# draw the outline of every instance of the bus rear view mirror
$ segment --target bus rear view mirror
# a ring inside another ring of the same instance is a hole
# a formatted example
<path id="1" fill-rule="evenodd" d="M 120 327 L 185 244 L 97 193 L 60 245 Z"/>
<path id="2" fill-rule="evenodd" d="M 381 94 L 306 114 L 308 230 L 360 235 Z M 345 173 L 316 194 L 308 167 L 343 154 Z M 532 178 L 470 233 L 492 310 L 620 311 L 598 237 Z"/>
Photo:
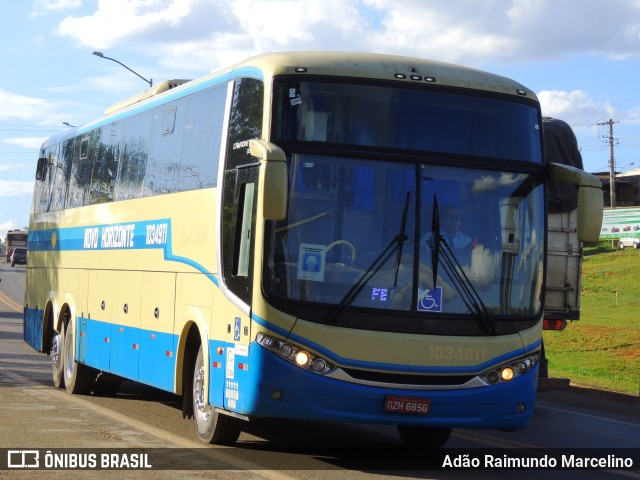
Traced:
<path id="1" fill-rule="evenodd" d="M 598 242 L 602 226 L 603 210 L 603 198 L 602 189 L 582 186 L 578 192 L 578 239 L 583 242 Z"/>
<path id="2" fill-rule="evenodd" d="M 45 158 L 39 158 L 37 163 L 36 176 L 36 180 L 41 181 L 45 178 L 46 174 L 47 159 Z"/>
<path id="3" fill-rule="evenodd" d="M 600 234 L 603 215 L 603 205 L 604 205 L 601 182 L 598 178 L 593 175 L 576 168 L 555 163 L 550 163 L 550 175 L 552 179 L 561 182 L 578 185 L 578 205 L 577 226 L 578 240 L 582 242 L 597 242 L 599 238 Z"/>
<path id="4" fill-rule="evenodd" d="M 250 151 L 251 155 L 261 160 L 260 173 L 260 182 L 262 186 L 263 204 L 263 216 L 265 220 L 281 220 L 285 218 L 286 214 L 288 191 L 288 180 L 286 162 L 286 156 L 283 150 L 274 144 L 263 140 L 254 139 L 249 142 Z"/>

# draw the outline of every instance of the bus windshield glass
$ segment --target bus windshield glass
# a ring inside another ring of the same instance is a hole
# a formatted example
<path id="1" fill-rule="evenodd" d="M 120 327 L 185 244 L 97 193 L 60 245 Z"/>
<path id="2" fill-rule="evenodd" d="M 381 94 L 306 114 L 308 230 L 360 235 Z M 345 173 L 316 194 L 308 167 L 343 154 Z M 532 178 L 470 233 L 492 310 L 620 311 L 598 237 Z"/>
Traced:
<path id="1" fill-rule="evenodd" d="M 267 252 L 265 259 L 265 291 L 271 300 L 284 310 L 294 314 L 304 307 L 306 318 L 339 323 L 355 309 L 378 309 L 402 312 L 416 316 L 454 314 L 461 316 L 490 315 L 494 318 L 537 315 L 541 307 L 542 268 L 544 245 L 543 186 L 535 175 L 408 163 L 388 162 L 294 153 L 290 158 L 291 186 L 286 220 L 268 223 Z"/>
<path id="2" fill-rule="evenodd" d="M 274 98 L 273 138 L 276 143 L 285 141 L 318 142 L 369 147 L 411 150 L 522 162 L 541 163 L 540 129 L 538 113 L 535 107 L 527 103 L 508 101 L 499 97 L 483 97 L 457 93 L 440 92 L 422 88 L 402 88 L 388 85 L 370 85 L 292 80 L 285 78 L 276 83 Z"/>

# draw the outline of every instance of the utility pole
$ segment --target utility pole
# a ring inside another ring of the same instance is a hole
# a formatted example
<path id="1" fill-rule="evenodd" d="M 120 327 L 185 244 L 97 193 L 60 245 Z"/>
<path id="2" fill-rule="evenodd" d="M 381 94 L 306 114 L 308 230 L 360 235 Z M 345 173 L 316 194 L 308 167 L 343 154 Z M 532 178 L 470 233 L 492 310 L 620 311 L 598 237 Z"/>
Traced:
<path id="1" fill-rule="evenodd" d="M 615 180 L 615 165 L 614 146 L 613 125 L 618 122 L 611 119 L 609 121 L 605 122 L 598 123 L 597 125 L 602 126 L 608 126 L 609 130 L 608 141 L 610 149 L 610 160 L 609 164 L 610 168 L 610 204 L 611 208 L 615 208 L 616 198 L 615 191 L 616 193 Z"/>

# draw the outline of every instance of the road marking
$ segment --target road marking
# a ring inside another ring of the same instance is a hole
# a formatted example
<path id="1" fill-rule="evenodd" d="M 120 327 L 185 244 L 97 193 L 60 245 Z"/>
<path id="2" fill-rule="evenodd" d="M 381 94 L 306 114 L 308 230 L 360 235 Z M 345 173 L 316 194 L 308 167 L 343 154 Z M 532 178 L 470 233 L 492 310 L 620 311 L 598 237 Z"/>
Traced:
<path id="1" fill-rule="evenodd" d="M 640 427 L 640 423 L 637 423 L 619 420 L 603 417 L 596 415 L 578 412 L 561 408 L 556 407 L 552 407 L 538 404 L 536 408 L 544 409 L 552 411 L 559 412 L 565 414 L 571 414 L 584 417 L 586 418 L 599 420 L 604 422 L 621 424 L 622 425 L 634 427 Z"/>
<path id="2" fill-rule="evenodd" d="M 178 447 L 192 449 L 198 449 L 202 454 L 218 464 L 229 465 L 229 470 L 238 470 L 256 475 L 260 478 L 271 480 L 295 480 L 295 478 L 282 472 L 269 470 L 265 470 L 261 465 L 235 457 L 223 452 L 227 447 L 218 447 L 183 438 L 161 429 L 131 418 L 127 416 L 88 401 L 79 396 L 69 394 L 63 389 L 59 389 L 43 386 L 33 386 L 33 381 L 29 378 L 4 367 L 0 366 L 2 373 L 16 382 L 15 387 L 22 388 L 26 395 L 40 398 L 44 395 L 54 398 L 55 402 L 62 403 L 73 403 L 78 406 L 87 409 L 167 442 L 172 445 L 163 448 Z M 222 467 L 219 471 L 225 471 Z"/>
<path id="3" fill-rule="evenodd" d="M 1 291 L 0 292 L 0 302 L 4 303 L 10 309 L 14 311 L 19 313 L 23 312 L 23 306 L 16 302 Z"/>

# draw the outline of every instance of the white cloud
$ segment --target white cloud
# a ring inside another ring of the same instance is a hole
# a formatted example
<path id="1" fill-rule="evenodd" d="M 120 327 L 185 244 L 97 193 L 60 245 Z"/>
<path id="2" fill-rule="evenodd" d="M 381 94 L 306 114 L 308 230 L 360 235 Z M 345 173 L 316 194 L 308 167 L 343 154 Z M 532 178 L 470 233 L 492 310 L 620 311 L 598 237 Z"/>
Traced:
<path id="1" fill-rule="evenodd" d="M 109 48 L 139 39 L 151 43 L 158 40 L 158 46 L 164 43 L 174 42 L 183 37 L 200 35 L 207 23 L 210 29 L 219 24 L 220 11 L 208 11 L 209 16 L 204 16 L 205 11 L 196 7 L 210 5 L 210 2 L 201 0 L 99 0 L 97 9 L 91 16 L 77 17 L 70 16 L 61 21 L 57 34 L 74 38 L 82 44 L 101 49 Z M 221 2 L 220 7 L 225 4 Z M 157 53 L 162 54 L 161 50 Z"/>
<path id="2" fill-rule="evenodd" d="M 39 149 L 42 144 L 48 137 L 15 137 L 1 140 L 2 143 L 21 146 L 21 147 L 31 149 Z"/>
<path id="3" fill-rule="evenodd" d="M 12 181 L 0 180 L 0 196 L 31 196 L 33 192 L 34 185 L 34 181 Z"/>
<path id="4" fill-rule="evenodd" d="M 232 5 L 232 11 L 240 24 L 240 28 L 252 41 L 253 49 L 258 51 L 273 50 L 307 50 L 311 47 L 317 48 L 319 43 L 332 43 L 336 39 L 344 46 L 343 39 L 348 38 L 353 42 L 363 33 L 364 23 L 354 1 L 334 0 L 280 0 L 272 1 L 236 0 Z M 247 10 L 253 14 L 247 15 Z"/>
<path id="5" fill-rule="evenodd" d="M 59 10 L 72 9 L 81 7 L 83 3 L 82 0 L 38 0 L 35 6 L 42 9 L 47 10 Z"/>
<path id="6" fill-rule="evenodd" d="M 15 170 L 17 168 L 25 168 L 27 167 L 31 168 L 31 166 L 24 164 L 15 164 L 11 163 L 13 164 L 0 164 L 0 172 L 5 171 Z"/>
<path id="7" fill-rule="evenodd" d="M 0 223 L 0 238 L 3 242 L 6 241 L 6 235 L 8 231 L 13 230 L 19 228 L 15 221 L 11 220 L 9 220 L 4 222 Z"/>
<path id="8" fill-rule="evenodd" d="M 60 105 L 59 103 L 39 98 L 10 93 L 0 88 L 0 104 L 2 107 L 0 110 L 0 121 L 24 121 L 31 124 L 42 125 L 56 125 L 61 123 L 61 117 L 59 113 Z"/>
<path id="9" fill-rule="evenodd" d="M 40 110 L 46 102 L 44 100 L 21 95 L 13 94 L 0 89 L 0 103 L 3 107 L 0 111 L 0 121 L 5 120 L 24 119 L 31 118 L 33 114 Z"/>
<path id="10" fill-rule="evenodd" d="M 326 49 L 344 49 L 346 45 L 352 45 L 350 49 L 368 50 L 363 18 L 356 9 L 357 1 L 352 0 L 111 0 L 100 0 L 96 11 L 88 16 L 79 17 L 69 16 L 60 23 L 57 30 L 58 35 L 74 38 L 78 43 L 100 50 L 133 45 L 151 55 L 155 55 L 163 66 L 174 71 L 202 71 L 202 66 L 207 65 L 207 70 L 234 62 L 264 51 Z"/>
<path id="11" fill-rule="evenodd" d="M 607 102 L 599 103 L 589 97 L 588 93 L 581 90 L 577 90 L 569 92 L 556 90 L 545 90 L 538 94 L 543 115 L 562 119 L 575 128 L 593 125 L 595 120 L 602 119 L 607 119 L 616 116 L 614 108 Z"/>
<path id="12" fill-rule="evenodd" d="M 368 4 L 379 10 L 383 16 L 380 30 L 374 33 L 373 40 L 377 48 L 393 45 L 423 56 L 470 64 L 503 61 L 514 62 L 539 58 L 557 58 L 569 53 L 604 53 L 612 57 L 637 55 L 640 47 L 640 2 L 633 3 L 623 0 L 608 1 L 604 12 L 602 2 L 595 0 L 582 0 L 578 8 L 572 0 L 488 0 L 481 2 L 473 0 L 461 0 L 446 2 L 426 2 L 419 0 L 367 0 Z"/>
<path id="13" fill-rule="evenodd" d="M 640 53 L 640 3 L 626 0 L 610 0 L 604 8 L 599 0 L 582 0 L 578 8 L 573 0 L 460 0 L 445 2 L 427 2 L 417 0 L 99 0 L 96 10 L 88 16 L 69 16 L 60 23 L 58 33 L 92 48 L 103 49 L 134 45 L 159 58 L 167 65 L 190 65 L 190 71 L 203 60 L 212 67 L 241 59 L 252 54 L 275 50 L 357 50 L 404 54 L 474 65 L 561 57 L 569 53 L 603 53 L 613 58 L 622 58 Z"/>
<path id="14" fill-rule="evenodd" d="M 633 108 L 626 112 L 626 116 L 625 121 L 630 124 L 640 124 L 640 106 L 637 106 Z"/>
<path id="15" fill-rule="evenodd" d="M 56 11 L 72 9 L 78 8 L 82 6 L 82 0 L 37 0 L 34 5 L 31 13 L 31 17 L 35 17 L 40 16 L 50 11 Z"/>

